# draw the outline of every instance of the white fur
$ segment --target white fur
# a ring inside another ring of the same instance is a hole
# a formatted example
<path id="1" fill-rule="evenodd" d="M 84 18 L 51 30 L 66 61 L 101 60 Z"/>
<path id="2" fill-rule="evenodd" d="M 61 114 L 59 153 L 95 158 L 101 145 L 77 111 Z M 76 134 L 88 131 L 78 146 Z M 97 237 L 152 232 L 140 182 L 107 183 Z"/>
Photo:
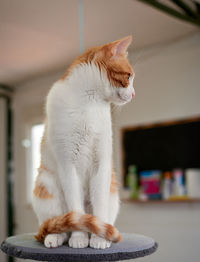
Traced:
<path id="1" fill-rule="evenodd" d="M 90 240 L 90 247 L 97 249 L 103 249 L 107 248 L 111 246 L 111 241 L 108 241 L 103 238 L 100 237 L 96 235 L 92 234 Z"/>
<path id="2" fill-rule="evenodd" d="M 66 233 L 63 233 L 59 234 L 49 234 L 45 239 L 45 246 L 49 248 L 52 248 L 60 246 L 67 240 L 67 235 Z"/>
<path id="3" fill-rule="evenodd" d="M 40 224 L 48 218 L 74 210 L 83 214 L 87 211 L 85 207 L 85 201 L 89 201 L 92 207 L 90 212 L 98 217 L 105 222 L 113 224 L 116 218 L 119 207 L 119 199 L 117 193 L 110 194 L 110 190 L 112 153 L 112 137 L 111 116 L 110 103 L 121 105 L 131 101 L 133 90 L 133 77 L 127 88 L 117 88 L 112 86 L 107 78 L 106 73 L 100 72 L 98 68 L 93 64 L 83 64 L 74 68 L 70 76 L 64 80 L 57 81 L 48 94 L 46 106 L 46 112 L 48 120 L 46 138 L 42 159 L 44 166 L 52 172 L 47 175 L 47 171 L 42 171 L 40 175 L 40 179 L 50 193 L 54 195 L 54 199 L 39 199 L 34 196 L 33 203 L 34 209 L 38 217 Z M 94 248 L 104 248 L 109 247 L 111 243 L 102 238 L 92 235 L 90 241 L 87 233 L 79 232 L 73 232 L 69 241 L 69 246 L 77 248 L 83 248 L 89 245 Z M 56 247 L 63 243 L 63 237 L 58 238 L 58 234 L 51 234 L 46 237 L 45 242 L 45 247 Z"/>
<path id="4" fill-rule="evenodd" d="M 77 248 L 83 248 L 88 247 L 89 242 L 89 238 L 88 233 L 84 232 L 72 232 L 72 234 L 70 238 L 68 243 L 70 247 Z"/>

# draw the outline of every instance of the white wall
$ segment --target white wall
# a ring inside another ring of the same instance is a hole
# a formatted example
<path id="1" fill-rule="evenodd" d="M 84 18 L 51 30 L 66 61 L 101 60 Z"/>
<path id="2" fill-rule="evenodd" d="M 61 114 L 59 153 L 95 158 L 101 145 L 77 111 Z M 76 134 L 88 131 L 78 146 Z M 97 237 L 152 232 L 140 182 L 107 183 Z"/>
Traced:
<path id="1" fill-rule="evenodd" d="M 175 204 L 171 203 L 167 204 L 126 204 L 122 203 L 120 213 L 116 225 L 121 232 L 136 233 L 149 236 L 155 239 L 159 245 L 157 252 L 147 257 L 141 258 L 137 261 L 146 262 L 199 262 L 200 225 L 200 204 L 184 204 L 186 203 Z"/>
<path id="2" fill-rule="evenodd" d="M 136 76 L 135 83 L 136 96 L 134 101 L 127 105 L 114 115 L 114 156 L 117 172 L 122 179 L 122 166 L 120 146 L 120 133 L 121 127 L 128 126 L 133 126 L 138 124 L 158 122 L 168 120 L 186 118 L 200 115 L 200 34 L 176 43 L 140 52 L 142 58 L 135 65 Z M 140 261 L 157 262 L 167 262 L 178 261 L 185 262 L 190 261 L 195 262 L 199 261 L 200 225 L 200 204 L 187 204 L 183 203 L 177 204 L 173 203 L 165 204 L 127 204 L 123 203 L 117 224 L 120 230 L 126 232 L 135 232 L 152 236 L 159 244 L 159 250 L 152 256 L 140 259 Z M 131 60 L 134 65 L 134 57 L 138 57 L 138 53 L 131 54 Z"/>

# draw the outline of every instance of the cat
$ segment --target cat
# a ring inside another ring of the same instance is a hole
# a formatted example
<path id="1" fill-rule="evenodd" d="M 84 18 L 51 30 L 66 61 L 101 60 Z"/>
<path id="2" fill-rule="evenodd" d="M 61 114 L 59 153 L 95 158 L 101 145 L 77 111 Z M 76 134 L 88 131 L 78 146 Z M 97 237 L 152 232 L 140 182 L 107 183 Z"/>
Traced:
<path id="1" fill-rule="evenodd" d="M 119 206 L 118 186 L 112 165 L 112 137 L 111 104 L 123 105 L 131 101 L 135 94 L 133 83 L 135 74 L 127 58 L 127 49 L 133 38 L 129 36 L 105 45 L 89 49 L 76 60 L 68 69 L 62 78 L 53 85 L 47 96 L 45 129 L 41 144 L 41 163 L 33 194 L 33 208 L 38 218 L 40 227 L 38 233 L 35 237 L 48 248 L 57 247 L 68 241 L 68 245 L 73 248 L 84 248 L 88 246 L 101 249 L 110 247 L 111 243 L 121 241 L 121 235 L 113 225 L 118 214 Z"/>

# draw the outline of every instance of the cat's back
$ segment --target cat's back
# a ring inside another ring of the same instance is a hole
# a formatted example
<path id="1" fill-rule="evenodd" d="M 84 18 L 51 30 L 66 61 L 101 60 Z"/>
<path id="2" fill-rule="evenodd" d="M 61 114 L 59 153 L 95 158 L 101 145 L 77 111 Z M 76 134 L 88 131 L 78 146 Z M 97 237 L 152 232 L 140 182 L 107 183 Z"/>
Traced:
<path id="1" fill-rule="evenodd" d="M 46 103 L 46 110 L 47 114 L 51 112 L 51 109 L 55 110 L 57 108 L 70 106 L 70 102 L 73 105 L 76 99 L 74 99 L 75 97 L 75 93 L 74 91 L 68 82 L 68 81 L 59 80 L 55 82 L 51 88 L 47 96 Z"/>

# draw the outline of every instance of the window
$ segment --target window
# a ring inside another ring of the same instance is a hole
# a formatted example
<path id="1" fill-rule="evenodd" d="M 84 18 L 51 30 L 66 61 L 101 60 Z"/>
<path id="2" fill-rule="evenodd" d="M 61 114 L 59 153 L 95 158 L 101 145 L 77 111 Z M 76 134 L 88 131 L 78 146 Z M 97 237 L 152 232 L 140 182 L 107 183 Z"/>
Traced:
<path id="1" fill-rule="evenodd" d="M 33 188 L 38 172 L 38 169 L 40 165 L 40 160 L 41 156 L 40 151 L 40 146 L 43 133 L 44 129 L 44 124 L 36 124 L 38 125 L 33 125 L 31 129 L 31 149 L 32 167 L 31 169 L 32 187 Z"/>
<path id="2" fill-rule="evenodd" d="M 32 201 L 32 194 L 34 187 L 36 178 L 38 173 L 38 169 L 40 165 L 40 160 L 41 156 L 40 151 L 41 140 L 43 135 L 44 129 L 44 124 L 31 124 L 28 129 L 29 131 L 29 139 L 24 139 L 22 142 L 23 146 L 28 149 L 27 154 L 27 200 L 29 205 Z"/>
<path id="3" fill-rule="evenodd" d="M 37 175 L 38 175 L 38 169 L 40 166 L 40 157 L 41 159 L 40 148 L 41 142 L 44 130 L 44 124 L 33 119 L 33 123 L 29 122 L 27 125 L 26 134 L 26 139 L 22 140 L 22 146 L 27 149 L 26 150 L 26 202 L 29 206 L 32 202 L 33 192 Z"/>

